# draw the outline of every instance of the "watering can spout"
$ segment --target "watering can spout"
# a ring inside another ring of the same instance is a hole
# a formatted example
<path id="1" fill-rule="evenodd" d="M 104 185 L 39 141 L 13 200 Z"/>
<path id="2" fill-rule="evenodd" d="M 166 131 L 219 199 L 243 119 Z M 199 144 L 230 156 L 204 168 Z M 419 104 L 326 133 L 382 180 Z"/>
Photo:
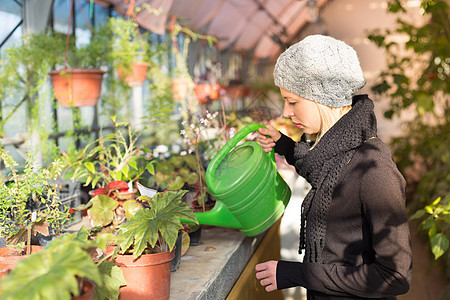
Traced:
<path id="1" fill-rule="evenodd" d="M 241 224 L 238 221 L 231 213 L 221 201 L 217 201 L 213 209 L 209 211 L 205 212 L 194 213 L 198 220 L 199 224 L 216 226 L 223 227 L 234 228 L 238 229 L 242 228 Z"/>
<path id="2" fill-rule="evenodd" d="M 215 205 L 210 211 L 194 213 L 196 217 L 199 224 L 204 225 L 209 225 L 221 227 L 234 228 L 238 229 L 242 228 L 241 224 L 238 221 L 230 212 L 223 203 L 218 201 Z M 193 223 L 193 222 L 182 219 L 179 220 L 183 223 Z"/>

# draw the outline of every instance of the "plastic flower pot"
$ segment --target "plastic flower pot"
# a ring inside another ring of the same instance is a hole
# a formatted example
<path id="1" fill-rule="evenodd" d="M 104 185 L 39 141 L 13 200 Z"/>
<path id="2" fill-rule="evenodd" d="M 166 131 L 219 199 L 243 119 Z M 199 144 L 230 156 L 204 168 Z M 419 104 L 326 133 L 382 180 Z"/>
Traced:
<path id="1" fill-rule="evenodd" d="M 131 70 L 130 74 L 127 75 L 124 80 L 129 86 L 142 86 L 145 81 L 147 77 L 147 71 L 150 66 L 150 63 L 138 62 L 134 62 L 136 63 L 132 63 Z M 117 68 L 119 78 L 122 79 L 125 73 L 123 69 L 121 68 Z"/>
<path id="2" fill-rule="evenodd" d="M 122 270 L 127 285 L 120 288 L 120 300 L 134 300 L 147 299 L 158 300 L 169 299 L 170 289 L 171 262 L 174 257 L 174 251 L 170 252 L 166 252 L 151 254 L 143 254 L 135 260 L 133 259 L 133 255 L 120 255 L 119 253 L 113 262 Z"/>
<path id="3" fill-rule="evenodd" d="M 179 268 L 181 260 L 182 242 L 183 231 L 179 231 L 177 239 L 174 250 L 173 249 L 174 255 L 174 257 L 172 261 L 171 262 L 171 272 L 174 272 Z"/>
<path id="4" fill-rule="evenodd" d="M 96 104 L 101 92 L 101 87 L 104 73 L 107 73 L 99 69 L 67 69 L 63 70 L 53 71 L 49 72 L 55 97 L 60 104 L 64 107 L 94 106 Z"/>

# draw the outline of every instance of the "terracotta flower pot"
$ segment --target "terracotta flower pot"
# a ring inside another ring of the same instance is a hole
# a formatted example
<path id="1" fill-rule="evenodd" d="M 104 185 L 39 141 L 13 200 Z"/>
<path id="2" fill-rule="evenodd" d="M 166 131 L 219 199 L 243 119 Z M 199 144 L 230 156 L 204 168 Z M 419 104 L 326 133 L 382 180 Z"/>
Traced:
<path id="1" fill-rule="evenodd" d="M 203 104 L 208 102 L 211 91 L 211 85 L 209 84 L 196 84 L 194 87 L 194 92 L 196 96 L 197 100 L 200 104 Z"/>
<path id="2" fill-rule="evenodd" d="M 186 98 L 188 93 L 189 85 L 189 81 L 187 78 L 181 77 L 180 78 L 176 78 L 172 79 L 171 90 L 172 88 L 172 93 L 174 97 L 175 101 L 180 103 L 184 101 Z"/>
<path id="3" fill-rule="evenodd" d="M 0 248 L 0 279 L 14 269 L 16 263 L 30 256 L 28 255 L 23 255 L 17 250 L 12 248 L 6 247 L 2 247 L 4 248 Z M 32 245 L 31 248 L 31 253 L 35 253 L 43 249 L 43 247 L 41 246 Z M 26 246 L 22 249 L 24 250 L 22 251 L 26 253 Z"/>
<path id="4" fill-rule="evenodd" d="M 147 77 L 147 71 L 150 66 L 150 63 L 138 62 L 134 62 L 136 63 L 132 63 L 132 66 L 131 73 L 124 79 L 127 84 L 131 86 L 142 86 L 145 81 Z M 122 68 L 118 68 L 118 74 L 119 78 L 123 79 L 123 74 L 124 72 Z"/>
<path id="5" fill-rule="evenodd" d="M 107 72 L 97 69 L 68 69 L 64 70 L 54 71 L 49 72 L 55 97 L 60 104 L 65 107 L 94 106 L 100 96 L 103 77 L 103 74 Z"/>
<path id="6" fill-rule="evenodd" d="M 166 252 L 153 254 L 144 254 L 134 261 L 132 255 L 119 255 L 114 259 L 114 263 L 122 270 L 127 285 L 120 288 L 119 300 L 130 300 L 149 299 L 156 300 L 169 299 L 170 291 L 171 262 L 174 257 L 174 251 L 170 252 Z"/>
<path id="7" fill-rule="evenodd" d="M 213 100 L 218 98 L 220 85 L 216 84 L 196 84 L 194 87 L 194 91 L 197 99 L 200 104 L 203 104 L 208 103 L 209 100 Z"/>
<path id="8" fill-rule="evenodd" d="M 82 284 L 82 290 L 80 295 L 76 297 L 73 297 L 72 300 L 93 300 L 94 298 L 95 284 L 90 281 L 86 279 L 83 279 Z"/>

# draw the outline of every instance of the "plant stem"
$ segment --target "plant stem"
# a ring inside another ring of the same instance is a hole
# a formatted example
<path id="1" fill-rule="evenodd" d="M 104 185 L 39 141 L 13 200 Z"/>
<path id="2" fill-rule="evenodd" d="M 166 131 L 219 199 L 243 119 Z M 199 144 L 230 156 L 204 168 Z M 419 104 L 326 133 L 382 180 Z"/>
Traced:
<path id="1" fill-rule="evenodd" d="M 203 190 L 202 171 L 202 170 L 200 162 L 200 158 L 198 152 L 198 144 L 199 140 L 198 135 L 196 137 L 195 150 L 197 162 L 198 175 L 199 175 L 200 196 L 202 200 L 202 206 L 204 212 L 205 210 L 205 202 Z"/>
<path id="2" fill-rule="evenodd" d="M 27 248 L 26 255 L 30 255 L 31 251 L 31 226 L 28 226 L 27 229 Z"/>

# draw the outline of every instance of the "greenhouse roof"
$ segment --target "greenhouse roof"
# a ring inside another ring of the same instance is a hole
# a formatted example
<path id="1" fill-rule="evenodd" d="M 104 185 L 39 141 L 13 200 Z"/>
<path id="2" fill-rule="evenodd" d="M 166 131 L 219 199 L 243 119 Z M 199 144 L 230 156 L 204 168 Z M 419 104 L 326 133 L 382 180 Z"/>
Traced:
<path id="1" fill-rule="evenodd" d="M 132 5 L 136 7 L 144 7 L 147 3 L 151 9 L 143 10 L 137 13 L 135 20 L 143 27 L 158 33 L 164 32 L 168 16 L 175 16 L 179 19 L 185 20 L 187 24 L 198 32 L 216 37 L 219 41 L 217 45 L 220 50 L 231 49 L 237 51 L 253 51 L 253 57 L 260 59 L 270 59 L 276 57 L 282 48 L 291 43 L 296 37 L 302 28 L 310 21 L 314 21 L 318 9 L 327 3 L 328 0 L 188 0 L 95 0 L 96 3 L 106 6 L 112 5 L 120 14 L 125 15 Z"/>

